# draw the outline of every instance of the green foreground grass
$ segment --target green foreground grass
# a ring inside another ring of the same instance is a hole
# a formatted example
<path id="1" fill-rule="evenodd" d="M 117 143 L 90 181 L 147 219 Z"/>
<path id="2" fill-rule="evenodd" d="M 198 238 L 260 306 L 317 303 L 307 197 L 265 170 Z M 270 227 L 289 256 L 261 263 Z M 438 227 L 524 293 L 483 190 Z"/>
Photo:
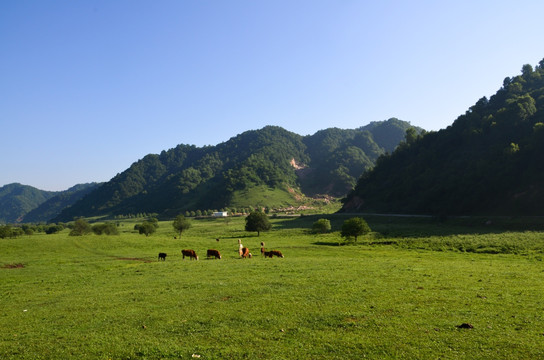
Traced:
<path id="1" fill-rule="evenodd" d="M 199 357 L 203 359 L 320 359 L 360 358 L 531 359 L 544 358 L 544 234 L 538 230 L 526 231 L 452 223 L 434 223 L 425 219 L 366 218 L 376 232 L 353 245 L 337 246 L 340 239 L 337 231 L 324 235 L 311 235 L 306 231 L 318 217 L 272 219 L 274 229 L 259 236 L 243 231 L 243 218 L 194 220 L 192 228 L 175 240 L 171 222 L 161 222 L 157 234 L 147 237 L 133 233 L 131 223 L 123 223 L 120 236 L 97 236 L 69 237 L 67 231 L 54 235 L 36 235 L 0 240 L 0 359 L 159 359 Z M 259 254 L 261 240 L 271 249 L 281 250 L 286 258 L 263 259 Z M 252 250 L 253 259 L 238 259 L 237 239 Z M 181 260 L 182 248 L 192 248 L 200 255 L 200 261 Z M 219 249 L 224 257 L 220 260 L 205 260 L 207 248 Z M 334 230 L 338 230 L 342 217 L 330 217 Z M 160 251 L 168 253 L 166 261 L 156 261 Z M 457 328 L 464 323 L 471 323 L 472 329 Z"/>

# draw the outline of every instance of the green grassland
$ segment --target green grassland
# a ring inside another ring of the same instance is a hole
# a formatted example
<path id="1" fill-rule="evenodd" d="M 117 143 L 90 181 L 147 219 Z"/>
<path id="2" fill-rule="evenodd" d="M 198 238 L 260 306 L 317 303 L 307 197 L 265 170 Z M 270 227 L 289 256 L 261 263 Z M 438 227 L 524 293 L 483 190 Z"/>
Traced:
<path id="1" fill-rule="evenodd" d="M 392 358 L 491 359 L 532 359 L 544 357 L 544 238 L 538 219 L 525 226 L 516 219 L 484 225 L 485 219 L 436 221 L 424 218 L 365 217 L 374 232 L 353 244 L 340 246 L 339 226 L 346 217 L 328 214 L 333 226 L 331 234 L 313 235 L 307 231 L 320 216 L 272 217 L 273 229 L 258 236 L 244 231 L 244 218 L 193 220 L 193 226 L 177 239 L 170 222 L 161 222 L 157 232 L 148 237 L 133 232 L 134 223 L 120 223 L 120 236 L 68 236 L 68 229 L 56 235 L 38 234 L 0 241 L 0 359 L 190 359 L 198 356 L 202 359 L 385 359 Z M 270 249 L 281 250 L 286 258 L 264 259 L 259 253 L 261 240 Z M 253 252 L 253 259 L 239 259 L 237 251 L 238 239 Z M 192 248 L 200 255 L 200 261 L 182 260 L 182 248 Z M 207 248 L 217 248 L 224 255 L 222 260 L 204 259 Z M 157 261 L 158 252 L 167 252 L 166 261 Z M 463 323 L 472 324 L 472 329 L 458 328 Z"/>
<path id="2" fill-rule="evenodd" d="M 247 208 L 256 204 L 265 204 L 276 213 L 295 212 L 288 209 L 292 208 L 297 209 L 297 212 L 310 213 L 332 213 L 340 210 L 341 204 L 339 200 L 334 198 L 326 199 L 313 198 L 307 197 L 293 189 L 288 187 L 271 188 L 265 185 L 260 185 L 247 188 L 243 190 L 238 190 L 233 193 L 230 202 L 231 207 L 240 209 Z"/>

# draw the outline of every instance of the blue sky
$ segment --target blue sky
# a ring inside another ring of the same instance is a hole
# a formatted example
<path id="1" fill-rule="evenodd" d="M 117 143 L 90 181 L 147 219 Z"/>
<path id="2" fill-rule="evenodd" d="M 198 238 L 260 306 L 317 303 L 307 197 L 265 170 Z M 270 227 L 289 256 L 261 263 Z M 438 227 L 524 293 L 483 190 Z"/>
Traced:
<path id="1" fill-rule="evenodd" d="M 279 0 L 241 1 L 169 0 L 153 1 L 123 0 L 53 1 L 7 0 L 0 3 L 0 186 L 16 182 L 47 190 L 63 190 L 78 183 L 107 181 L 147 154 L 165 151 L 179 144 L 216 145 L 244 131 L 275 125 L 304 136 L 329 127 L 352 128 L 395 117 L 432 131 L 445 128 L 483 96 L 491 96 L 501 87 L 504 77 L 519 75 L 524 64 L 536 65 L 543 59 L 544 1 L 492 1 L 423 1 Z"/>

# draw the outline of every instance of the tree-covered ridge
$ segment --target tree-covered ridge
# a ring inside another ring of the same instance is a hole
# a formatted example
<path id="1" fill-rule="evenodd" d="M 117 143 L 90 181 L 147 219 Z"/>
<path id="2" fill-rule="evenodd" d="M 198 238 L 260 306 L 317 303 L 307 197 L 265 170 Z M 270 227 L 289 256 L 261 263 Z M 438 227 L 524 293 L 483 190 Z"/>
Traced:
<path id="1" fill-rule="evenodd" d="M 345 200 L 344 210 L 432 214 L 440 215 L 459 214 L 523 214 L 542 215 L 544 211 L 541 205 L 544 199 L 544 165 L 540 160 L 544 154 L 544 59 L 535 69 L 530 65 L 523 66 L 521 75 L 506 78 L 501 89 L 489 99 L 483 97 L 446 129 L 419 137 L 412 137 L 389 156 L 379 158 L 376 166 L 361 177 L 356 187 Z"/>
<path id="2" fill-rule="evenodd" d="M 24 215 L 20 220 L 27 223 L 33 223 L 46 222 L 60 214 L 63 209 L 70 206 L 95 189 L 101 184 L 97 183 L 88 183 L 86 184 L 79 184 L 72 187 L 67 190 L 59 192 L 58 193 Z"/>
<path id="3" fill-rule="evenodd" d="M 46 191 L 40 190 L 30 186 L 17 183 L 12 183 L 4 186 L 0 188 L 0 223 L 12 223 L 21 219 L 26 213 L 53 196 L 55 196 L 56 192 Z"/>
<path id="4" fill-rule="evenodd" d="M 0 187 L 0 223 L 33 222 L 44 222 L 59 214 L 61 210 L 71 205 L 78 200 L 84 195 L 94 189 L 99 185 L 95 183 L 89 184 L 78 184 L 65 191 L 44 191 L 31 186 L 14 183 Z"/>
<path id="5" fill-rule="evenodd" d="M 130 168 L 119 174 L 63 212 L 55 221 L 67 221 L 79 216 L 106 214 L 125 214 L 145 212 L 174 215 L 186 210 L 227 208 L 233 199 L 240 203 L 240 194 L 251 189 L 271 188 L 286 194 L 282 199 L 289 196 L 292 205 L 297 203 L 297 194 L 327 194 L 335 196 L 345 195 L 365 169 L 372 166 L 376 158 L 387 151 L 373 140 L 372 131 L 381 128 L 383 124 L 394 125 L 397 133 L 404 133 L 409 124 L 395 119 L 373 125 L 373 130 L 363 128 L 352 130 L 328 129 L 304 137 L 276 126 L 267 126 L 261 129 L 247 131 L 215 146 L 198 147 L 191 145 L 181 145 L 158 154 L 151 154 L 132 164 Z M 243 204 L 248 206 L 267 205 L 268 199 L 264 198 L 253 204 Z M 300 168 L 293 167 L 293 160 Z"/>
<path id="6" fill-rule="evenodd" d="M 357 129 L 347 129 L 331 128 L 319 131 L 313 135 L 304 138 L 309 156 L 312 160 L 309 165 L 310 169 L 302 172 L 301 185 L 306 194 L 329 194 L 335 196 L 343 196 L 355 186 L 357 180 L 364 171 L 373 167 L 378 157 L 393 150 L 401 142 L 407 129 L 414 128 L 417 133 L 421 133 L 423 129 L 412 126 L 407 122 L 393 118 L 386 121 L 374 122 Z"/>

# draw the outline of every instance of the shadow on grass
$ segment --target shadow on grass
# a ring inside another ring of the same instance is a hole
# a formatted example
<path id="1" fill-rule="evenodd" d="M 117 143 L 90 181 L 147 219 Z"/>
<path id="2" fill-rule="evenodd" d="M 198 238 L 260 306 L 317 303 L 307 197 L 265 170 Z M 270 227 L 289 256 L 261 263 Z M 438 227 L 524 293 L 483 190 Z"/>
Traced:
<path id="1" fill-rule="evenodd" d="M 366 220 L 373 232 L 378 233 L 387 238 L 414 238 L 434 236 L 443 236 L 469 234 L 477 235 L 488 234 L 498 234 L 513 231 L 544 231 L 544 217 L 482 217 L 484 216 L 437 218 L 439 217 L 419 216 L 390 215 L 351 214 L 324 214 L 320 215 L 309 215 L 293 217 L 278 217 L 274 222 L 274 227 L 282 229 L 311 229 L 314 222 L 320 219 L 328 219 L 331 224 L 331 232 L 340 231 L 344 221 L 353 217 L 362 217 Z"/>
<path id="2" fill-rule="evenodd" d="M 329 241 L 331 242 L 323 241 L 312 242 L 313 245 L 330 246 L 341 246 L 344 245 L 339 242 Z"/>
<path id="3" fill-rule="evenodd" d="M 325 246 L 358 246 L 365 245 L 369 246 L 390 245 L 395 245 L 399 242 L 392 240 L 388 240 L 384 241 L 361 241 L 356 242 L 322 241 L 313 242 L 312 245 Z"/>

